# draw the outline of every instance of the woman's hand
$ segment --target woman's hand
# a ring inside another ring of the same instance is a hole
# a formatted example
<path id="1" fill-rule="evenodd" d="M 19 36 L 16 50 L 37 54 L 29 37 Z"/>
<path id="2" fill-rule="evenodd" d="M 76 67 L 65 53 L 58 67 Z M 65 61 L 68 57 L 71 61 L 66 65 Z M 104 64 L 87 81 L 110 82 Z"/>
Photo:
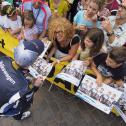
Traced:
<path id="1" fill-rule="evenodd" d="M 56 60 L 53 62 L 52 63 L 54 67 L 55 65 L 60 63 L 60 60 L 56 59 L 58 60 Z"/>

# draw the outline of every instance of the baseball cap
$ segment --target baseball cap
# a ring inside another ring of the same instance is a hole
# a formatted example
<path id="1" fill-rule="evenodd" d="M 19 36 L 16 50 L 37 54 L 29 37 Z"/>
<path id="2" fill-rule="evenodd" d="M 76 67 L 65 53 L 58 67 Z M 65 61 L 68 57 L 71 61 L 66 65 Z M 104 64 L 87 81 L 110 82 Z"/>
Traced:
<path id="1" fill-rule="evenodd" d="M 14 49 L 14 58 L 17 64 L 21 66 L 22 67 L 27 67 L 32 64 L 33 64 L 33 63 L 37 58 L 44 50 L 44 45 L 42 41 L 38 39 L 35 39 L 31 41 L 26 41 L 24 40 L 20 41 L 19 45 Z"/>

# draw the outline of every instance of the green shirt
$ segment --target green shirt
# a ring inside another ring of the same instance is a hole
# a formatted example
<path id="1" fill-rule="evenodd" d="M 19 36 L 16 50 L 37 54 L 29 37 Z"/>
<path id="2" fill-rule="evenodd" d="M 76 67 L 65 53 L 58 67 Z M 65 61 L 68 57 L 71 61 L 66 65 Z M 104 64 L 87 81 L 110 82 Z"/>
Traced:
<path id="1" fill-rule="evenodd" d="M 13 0 L 4 0 L 10 3 L 12 6 L 13 4 Z"/>

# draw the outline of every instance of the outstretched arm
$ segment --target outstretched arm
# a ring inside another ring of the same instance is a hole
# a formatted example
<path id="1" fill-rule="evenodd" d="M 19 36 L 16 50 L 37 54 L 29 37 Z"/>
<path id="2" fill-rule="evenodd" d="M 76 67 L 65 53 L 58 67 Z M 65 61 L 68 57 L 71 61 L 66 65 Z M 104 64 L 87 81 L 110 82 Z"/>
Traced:
<path id="1" fill-rule="evenodd" d="M 95 63 L 94 65 L 94 61 L 91 65 L 91 68 L 96 76 L 96 83 L 99 85 L 101 85 L 103 81 L 102 75 L 101 74 L 97 69 Z"/>

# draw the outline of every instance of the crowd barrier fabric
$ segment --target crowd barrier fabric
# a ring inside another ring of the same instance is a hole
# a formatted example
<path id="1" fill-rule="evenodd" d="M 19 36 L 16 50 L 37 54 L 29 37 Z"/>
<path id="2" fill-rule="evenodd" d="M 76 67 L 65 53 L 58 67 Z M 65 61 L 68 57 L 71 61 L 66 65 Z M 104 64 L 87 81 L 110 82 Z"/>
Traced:
<path id="1" fill-rule="evenodd" d="M 14 54 L 14 49 L 18 44 L 19 43 L 17 39 L 13 37 L 7 32 L 5 32 L 1 27 L 0 30 L 0 52 L 1 52 L 6 55 L 12 58 L 14 58 L 13 52 Z"/>

